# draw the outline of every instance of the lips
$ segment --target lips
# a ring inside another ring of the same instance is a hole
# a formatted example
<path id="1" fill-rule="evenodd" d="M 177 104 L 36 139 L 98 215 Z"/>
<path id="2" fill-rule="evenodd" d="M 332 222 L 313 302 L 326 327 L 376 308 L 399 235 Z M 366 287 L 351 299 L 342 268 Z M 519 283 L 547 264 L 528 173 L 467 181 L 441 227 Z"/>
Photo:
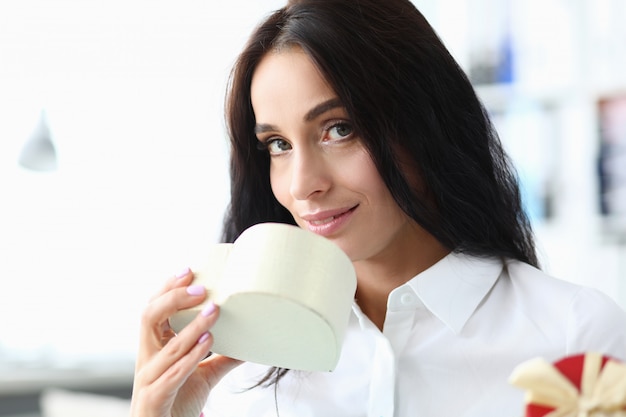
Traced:
<path id="1" fill-rule="evenodd" d="M 319 226 L 330 222 L 334 220 L 334 219 L 339 216 L 332 216 L 330 217 L 325 219 L 319 220 L 314 220 L 310 221 L 311 224 L 315 226 Z"/>
<path id="2" fill-rule="evenodd" d="M 358 205 L 355 206 L 317 212 L 300 216 L 306 223 L 307 229 L 317 234 L 324 236 L 329 236 L 338 232 L 348 221 L 352 216 Z"/>

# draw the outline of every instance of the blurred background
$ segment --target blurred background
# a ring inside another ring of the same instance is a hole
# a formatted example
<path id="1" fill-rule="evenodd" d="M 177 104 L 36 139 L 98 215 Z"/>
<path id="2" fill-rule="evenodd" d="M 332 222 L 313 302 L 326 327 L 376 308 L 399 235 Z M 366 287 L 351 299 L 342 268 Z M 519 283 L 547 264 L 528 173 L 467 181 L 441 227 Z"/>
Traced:
<path id="1" fill-rule="evenodd" d="M 171 276 L 187 266 L 200 263 L 207 246 L 217 242 L 228 195 L 227 149 L 223 118 L 223 99 L 229 70 L 253 26 L 270 11 L 282 6 L 284 1 L 231 0 L 227 2 L 152 0 L 0 0 L 0 280 L 0 416 L 72 416 L 64 405 L 90 416 L 123 414 L 128 402 L 98 402 L 130 395 L 139 316 L 149 297 Z M 542 267 L 554 276 L 600 289 L 626 308 L 626 24 L 626 3 L 621 0 L 414 0 L 471 78 L 490 113 L 523 181 L 525 203 L 535 225 Z"/>

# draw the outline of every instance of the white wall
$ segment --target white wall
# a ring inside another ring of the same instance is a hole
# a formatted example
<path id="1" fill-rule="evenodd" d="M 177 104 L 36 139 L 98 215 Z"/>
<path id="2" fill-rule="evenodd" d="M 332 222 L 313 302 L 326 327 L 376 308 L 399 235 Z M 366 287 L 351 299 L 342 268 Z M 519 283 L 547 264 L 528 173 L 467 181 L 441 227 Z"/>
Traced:
<path id="1" fill-rule="evenodd" d="M 206 246 L 216 241 L 228 192 L 226 148 L 222 114 L 224 88 L 231 64 L 255 22 L 284 1 L 233 0 L 216 3 L 204 0 L 108 1 L 82 0 L 3 0 L 0 4 L 0 246 L 0 368 L 3 358 L 65 362 L 133 357 L 139 316 L 148 298 L 166 278 L 188 265 L 199 262 Z M 574 102 L 558 108 L 559 128 L 570 142 L 557 142 L 560 150 L 567 148 L 558 170 L 562 216 L 550 224 L 538 224 L 542 257 L 549 271 L 566 279 L 597 286 L 619 300 L 624 290 L 620 248 L 603 244 L 589 200 L 595 191 L 589 175 L 595 151 L 594 121 L 585 88 L 574 95 Z M 467 1 L 416 1 L 462 63 L 466 62 Z M 16 159 L 42 108 L 46 110 L 60 165 L 55 173 L 34 173 L 19 168 Z M 583 46 L 591 37 L 583 35 Z M 563 2 L 550 3 L 557 9 Z"/>
<path id="2" fill-rule="evenodd" d="M 233 61 L 254 24 L 270 10 L 281 5 L 279 1 L 148 1 L 16 0 L 0 2 L 0 249 L 1 290 L 0 295 L 0 364 L 7 351 L 25 358 L 38 358 L 41 353 L 71 360 L 117 354 L 125 356 L 134 349 L 138 316 L 148 298 L 166 278 L 198 260 L 206 246 L 216 241 L 228 195 L 227 156 L 222 111 L 225 83 Z M 44 107 L 58 154 L 59 168 L 55 173 L 33 173 L 17 166 L 18 154 Z"/>

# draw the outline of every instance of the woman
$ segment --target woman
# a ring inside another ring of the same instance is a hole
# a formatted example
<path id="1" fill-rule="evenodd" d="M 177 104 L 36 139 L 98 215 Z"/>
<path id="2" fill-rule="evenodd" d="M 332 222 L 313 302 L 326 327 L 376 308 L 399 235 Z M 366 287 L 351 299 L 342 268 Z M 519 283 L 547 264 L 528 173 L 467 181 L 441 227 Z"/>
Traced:
<path id="1" fill-rule="evenodd" d="M 516 179 L 488 118 L 467 79 L 424 18 L 408 0 L 303 0 L 293 1 L 267 18 L 253 33 L 233 72 L 227 102 L 227 118 L 231 144 L 231 203 L 226 217 L 224 239 L 231 242 L 250 225 L 269 221 L 295 224 L 331 239 L 348 254 L 356 270 L 358 285 L 352 316 L 339 364 L 333 373 L 307 373 L 274 369 L 214 355 L 203 361 L 212 346 L 211 326 L 218 320 L 219 308 L 211 304 L 175 338 L 167 322 L 175 311 L 199 304 L 205 297 L 204 289 L 190 285 L 193 273 L 188 270 L 169 282 L 144 313 L 132 408 L 134 416 L 198 416 L 203 408 L 206 416 L 496 416 L 520 414 L 523 394 L 506 383 L 514 366 L 537 355 L 552 360 L 573 352 L 594 350 L 626 360 L 626 315 L 604 295 L 545 276 L 538 268 L 531 229 L 522 208 Z"/>

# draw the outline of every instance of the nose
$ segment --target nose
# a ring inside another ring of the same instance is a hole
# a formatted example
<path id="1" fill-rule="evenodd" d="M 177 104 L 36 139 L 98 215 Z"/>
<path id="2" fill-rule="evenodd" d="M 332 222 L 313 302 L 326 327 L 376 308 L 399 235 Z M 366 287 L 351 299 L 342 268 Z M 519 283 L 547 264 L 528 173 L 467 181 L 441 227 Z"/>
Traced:
<path id="1" fill-rule="evenodd" d="M 332 181 L 332 172 L 321 150 L 301 148 L 295 154 L 292 163 L 290 188 L 290 192 L 293 198 L 297 200 L 305 200 L 324 193 L 331 187 Z"/>

